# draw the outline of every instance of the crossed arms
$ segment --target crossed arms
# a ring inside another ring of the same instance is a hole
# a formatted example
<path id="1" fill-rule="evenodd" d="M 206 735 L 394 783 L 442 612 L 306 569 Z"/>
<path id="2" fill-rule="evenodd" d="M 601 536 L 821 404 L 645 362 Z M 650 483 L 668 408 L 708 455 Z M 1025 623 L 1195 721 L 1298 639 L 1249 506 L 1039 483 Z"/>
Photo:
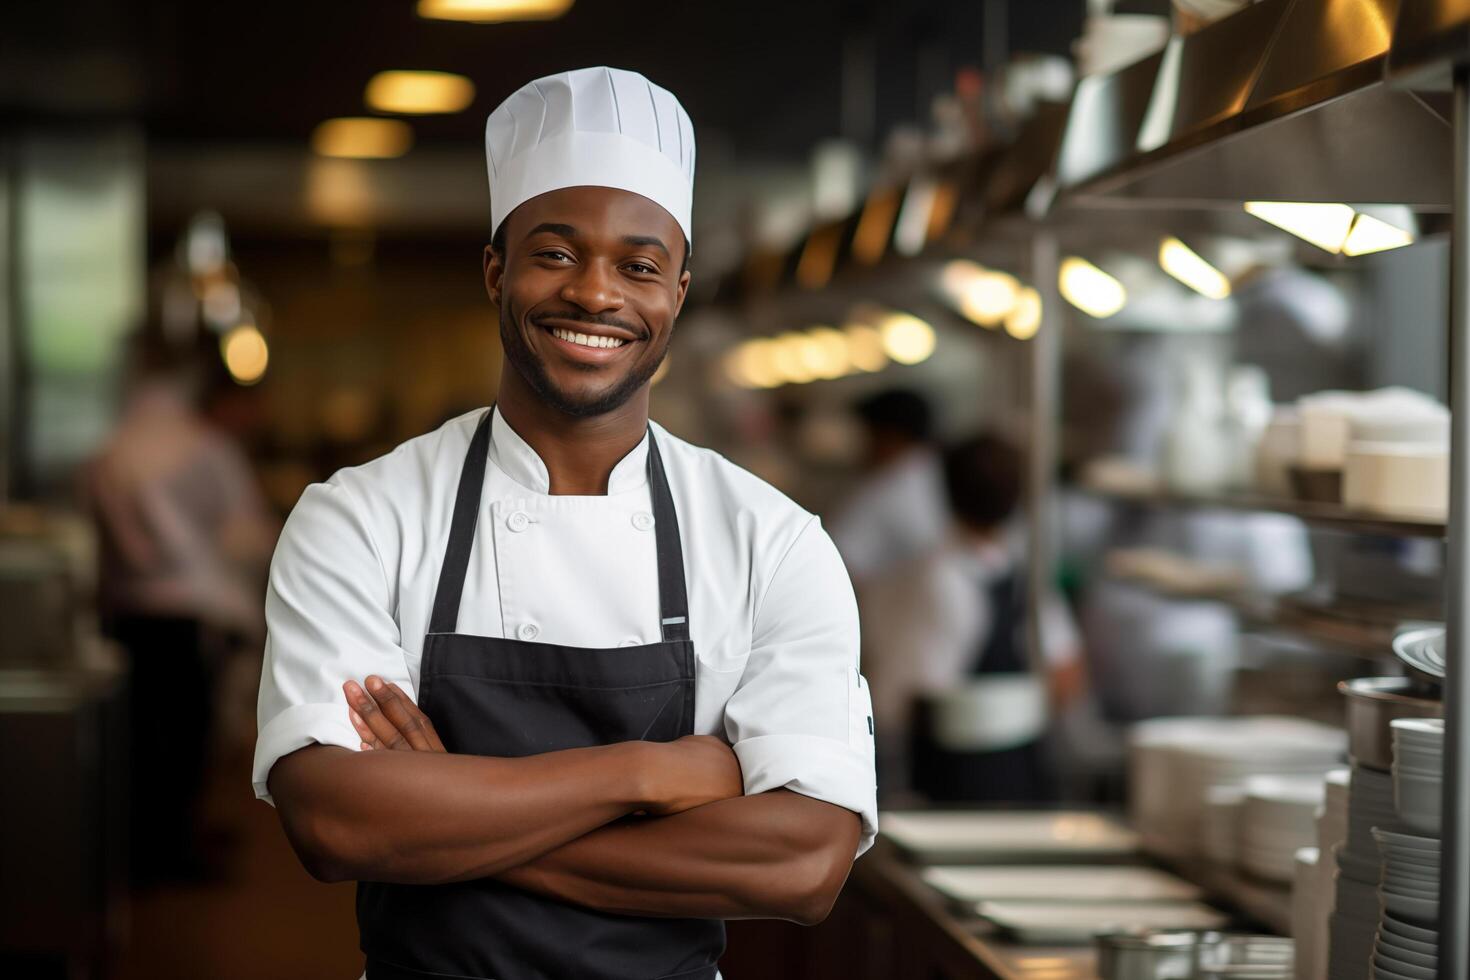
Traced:
<path id="1" fill-rule="evenodd" d="M 269 787 L 291 844 L 311 875 L 323 881 L 364 880 L 426 884 L 490 877 L 551 897 L 608 912 L 710 918 L 780 918 L 811 925 L 825 918 L 846 879 L 860 838 L 859 816 L 846 809 L 782 789 L 744 797 L 739 764 L 730 748 L 713 736 L 689 736 L 670 743 L 626 742 L 512 759 L 446 753 L 429 719 L 397 685 L 369 676 L 366 689 L 351 680 L 343 687 L 364 751 L 315 744 L 283 756 L 270 770 Z"/>

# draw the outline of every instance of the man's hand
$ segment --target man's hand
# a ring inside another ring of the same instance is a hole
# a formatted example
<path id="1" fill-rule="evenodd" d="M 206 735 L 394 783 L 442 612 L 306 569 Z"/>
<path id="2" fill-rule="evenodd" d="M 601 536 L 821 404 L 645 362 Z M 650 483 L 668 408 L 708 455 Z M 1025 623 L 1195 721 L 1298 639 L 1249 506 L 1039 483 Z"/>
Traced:
<path id="1" fill-rule="evenodd" d="M 343 686 L 349 707 L 350 721 L 362 740 L 361 748 L 437 752 L 444 753 L 446 749 L 429 719 L 396 683 L 386 682 L 373 674 L 365 679 L 366 690 L 355 681 L 347 681 Z"/>
<path id="2" fill-rule="evenodd" d="M 645 767 L 649 806 L 642 812 L 654 816 L 666 816 L 706 804 L 743 795 L 743 782 L 738 760 L 729 746 L 715 736 L 689 735 L 670 743 L 646 743 L 648 763 Z M 351 680 L 344 684 L 351 722 L 362 740 L 361 749 L 446 752 L 430 720 L 398 685 L 370 674 L 364 687 Z"/>

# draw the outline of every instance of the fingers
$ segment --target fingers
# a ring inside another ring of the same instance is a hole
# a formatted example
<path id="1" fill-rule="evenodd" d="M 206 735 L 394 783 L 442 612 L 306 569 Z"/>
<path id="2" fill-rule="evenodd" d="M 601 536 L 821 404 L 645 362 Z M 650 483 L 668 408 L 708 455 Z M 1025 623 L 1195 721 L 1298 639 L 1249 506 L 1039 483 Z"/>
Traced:
<path id="1" fill-rule="evenodd" d="M 355 708 L 349 707 L 349 719 L 362 741 L 362 749 L 382 748 L 383 746 L 366 722 Z"/>
<path id="2" fill-rule="evenodd" d="M 431 721 L 410 697 L 404 693 L 396 683 L 388 682 L 387 686 L 394 694 L 394 702 L 402 707 L 414 717 L 424 734 L 430 750 L 442 752 L 446 750 Z M 370 684 L 373 679 L 369 678 Z"/>
<path id="3" fill-rule="evenodd" d="M 344 690 L 350 708 L 355 710 L 373 738 L 362 738 L 372 744 L 374 748 L 398 748 L 407 749 L 411 747 L 389 718 L 385 716 L 373 698 L 356 681 L 349 681 L 344 684 Z M 360 738 L 363 731 L 359 730 Z"/>
<path id="4" fill-rule="evenodd" d="M 381 712 L 392 724 L 396 732 L 395 738 L 387 742 L 389 749 L 401 749 L 406 748 L 417 751 L 434 751 L 433 745 L 429 740 L 425 725 L 426 719 L 413 703 L 397 686 L 386 683 L 380 678 L 370 675 L 366 681 L 368 690 Z"/>

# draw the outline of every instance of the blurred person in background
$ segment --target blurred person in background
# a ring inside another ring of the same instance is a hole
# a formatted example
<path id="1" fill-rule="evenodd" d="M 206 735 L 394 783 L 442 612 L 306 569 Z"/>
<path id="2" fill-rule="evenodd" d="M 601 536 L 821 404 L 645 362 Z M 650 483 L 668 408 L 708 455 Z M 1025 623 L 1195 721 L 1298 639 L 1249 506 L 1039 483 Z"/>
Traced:
<path id="1" fill-rule="evenodd" d="M 258 645 L 264 633 L 259 597 L 277 529 L 243 452 L 230 437 L 205 421 L 198 407 L 205 372 L 200 356 L 167 344 L 154 332 L 143 330 L 130 343 L 127 384 L 119 424 L 83 470 L 84 494 L 98 529 L 100 556 L 99 604 L 105 631 L 120 643 L 129 663 L 132 875 L 139 884 L 212 875 L 215 866 L 198 811 L 215 709 L 213 680 L 226 652 L 244 645 Z"/>
<path id="2" fill-rule="evenodd" d="M 867 436 L 863 478 L 832 524 L 832 536 L 854 581 L 860 585 L 933 548 L 945 537 L 947 514 L 938 452 L 933 443 L 933 414 L 929 402 L 919 393 L 905 389 L 888 389 L 862 399 L 853 407 Z"/>
<path id="3" fill-rule="evenodd" d="M 898 565 L 859 592 L 864 616 L 865 656 L 872 682 L 880 768 L 886 795 L 909 789 L 933 801 L 1029 803 L 1051 800 L 1055 791 L 1043 744 L 1048 716 L 1065 713 L 1082 695 L 1086 681 L 1078 634 L 1060 597 L 1049 595 L 1043 605 L 1045 676 L 1034 676 L 1027 652 L 1025 562 L 1013 522 L 1024 484 L 1023 456 L 1014 445 L 997 435 L 980 434 L 947 448 L 941 458 L 947 528 L 942 542 L 917 559 Z"/>

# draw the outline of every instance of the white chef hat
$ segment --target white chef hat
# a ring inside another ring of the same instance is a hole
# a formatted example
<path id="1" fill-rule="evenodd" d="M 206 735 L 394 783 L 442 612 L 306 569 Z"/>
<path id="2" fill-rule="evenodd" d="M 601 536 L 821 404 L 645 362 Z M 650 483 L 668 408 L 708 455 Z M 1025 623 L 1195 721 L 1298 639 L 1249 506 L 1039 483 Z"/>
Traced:
<path id="1" fill-rule="evenodd" d="M 690 241 L 695 146 L 692 124 L 674 95 L 635 72 L 598 66 L 559 73 L 528 83 L 509 97 L 487 117 L 486 146 L 491 200 L 492 236 L 510 212 L 530 198 L 564 187 L 589 185 L 613 187 L 639 194 L 659 204 L 675 218 Z"/>

